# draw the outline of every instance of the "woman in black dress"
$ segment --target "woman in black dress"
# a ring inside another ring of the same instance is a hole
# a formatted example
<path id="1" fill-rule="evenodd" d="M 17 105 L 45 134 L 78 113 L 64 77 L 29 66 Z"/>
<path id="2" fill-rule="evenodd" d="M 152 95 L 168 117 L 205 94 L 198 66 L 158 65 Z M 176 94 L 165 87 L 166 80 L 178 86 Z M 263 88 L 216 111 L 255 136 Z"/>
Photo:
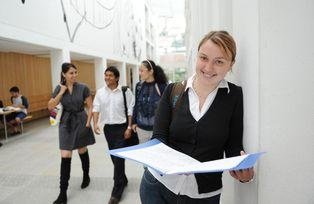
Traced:
<path id="1" fill-rule="evenodd" d="M 77 75 L 77 68 L 72 63 L 63 63 L 62 65 L 61 82 L 55 89 L 49 102 L 48 103 L 48 109 L 51 110 L 60 103 L 63 105 L 63 110 L 59 126 L 59 145 L 61 152 L 60 184 L 60 193 L 58 197 L 54 202 L 54 204 L 60 204 L 67 203 L 67 194 L 68 182 L 70 178 L 71 160 L 73 150 L 77 149 L 82 163 L 83 175 L 83 180 L 81 186 L 82 189 L 87 187 L 90 183 L 89 170 L 89 157 L 87 147 L 87 145 L 91 145 L 95 143 L 95 140 L 93 132 L 90 126 L 90 122 L 92 117 L 92 99 L 89 88 L 84 84 L 76 82 Z M 86 101 L 86 112 L 84 107 Z"/>

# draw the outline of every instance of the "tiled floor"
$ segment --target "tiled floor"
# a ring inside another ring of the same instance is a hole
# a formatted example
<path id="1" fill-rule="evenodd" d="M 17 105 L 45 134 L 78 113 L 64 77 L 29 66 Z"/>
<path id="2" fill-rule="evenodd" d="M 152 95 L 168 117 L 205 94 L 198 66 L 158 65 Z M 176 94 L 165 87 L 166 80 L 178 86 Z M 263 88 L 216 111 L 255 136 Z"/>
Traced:
<path id="1" fill-rule="evenodd" d="M 1 137 L 3 145 L 0 149 L 0 204 L 39 204 L 52 203 L 57 197 L 59 190 L 59 173 L 60 159 L 58 147 L 58 131 L 57 127 L 50 127 L 47 118 L 29 123 L 25 124 L 25 132 L 23 135 L 13 136 L 6 141 Z M 106 152 L 108 148 L 103 134 L 96 137 L 96 144 L 89 147 L 89 151 L 91 163 L 91 168 L 90 172 L 91 178 L 91 184 L 87 189 L 81 190 L 80 185 L 82 177 L 81 163 L 76 151 L 73 156 L 71 170 L 71 176 L 68 193 L 68 203 L 78 204 L 83 203 L 97 204 L 106 203 L 109 199 L 113 182 L 112 178 L 113 172 L 113 166 L 109 156 Z M 126 171 L 129 181 L 129 183 L 122 198 L 121 203 L 130 203 L 135 204 L 140 203 L 139 194 L 139 187 L 141 176 L 143 172 L 143 167 L 136 163 L 126 161 Z"/>

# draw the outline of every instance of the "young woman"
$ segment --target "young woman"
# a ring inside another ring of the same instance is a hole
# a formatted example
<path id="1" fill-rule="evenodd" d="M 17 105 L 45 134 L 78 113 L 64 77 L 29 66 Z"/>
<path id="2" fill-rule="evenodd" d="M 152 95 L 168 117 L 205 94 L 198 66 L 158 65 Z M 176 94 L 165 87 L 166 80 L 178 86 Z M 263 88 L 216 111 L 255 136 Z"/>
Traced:
<path id="1" fill-rule="evenodd" d="M 166 89 L 164 94 L 160 102 L 155 121 L 153 137 L 158 139 L 173 148 L 202 162 L 215 160 L 223 158 L 224 154 L 228 157 L 244 154 L 242 142 L 243 128 L 243 97 L 242 88 L 224 80 L 225 76 L 231 69 L 235 61 L 236 51 L 236 45 L 233 38 L 226 31 L 214 31 L 207 34 L 200 42 L 198 48 L 198 54 L 196 64 L 196 73 L 186 81 L 186 85 L 179 102 L 173 113 L 174 108 L 171 94 L 174 84 L 170 84 Z M 194 203 L 219 204 L 222 188 L 221 173 L 202 173 L 186 175 L 160 175 L 149 167 L 144 173 L 140 188 L 140 196 L 143 204 L 186 203 Z M 253 178 L 253 169 L 248 169 L 244 170 L 229 172 L 233 177 L 242 182 L 247 182 Z"/>
<path id="2" fill-rule="evenodd" d="M 91 145 L 95 143 L 95 140 L 93 132 L 90 126 L 92 115 L 92 99 L 89 88 L 84 84 L 77 82 L 77 68 L 72 63 L 62 63 L 61 81 L 60 84 L 56 87 L 48 104 L 48 109 L 51 110 L 60 103 L 63 105 L 63 111 L 59 127 L 59 147 L 61 151 L 60 185 L 60 193 L 58 197 L 54 202 L 54 204 L 62 204 L 67 203 L 67 194 L 68 182 L 70 178 L 71 160 L 73 150 L 77 149 L 82 163 L 83 175 L 83 180 L 81 186 L 82 189 L 87 187 L 90 183 L 89 170 L 89 157 L 87 147 L 87 145 Z M 86 112 L 85 109 L 85 102 L 86 104 Z"/>
<path id="3" fill-rule="evenodd" d="M 140 72 L 140 76 L 141 82 L 138 82 L 136 86 L 135 100 L 135 105 L 133 111 L 133 116 L 132 129 L 138 133 L 139 141 L 141 143 L 148 141 L 151 137 L 154 123 L 155 116 L 155 112 L 157 108 L 160 99 L 167 85 L 167 79 L 165 74 L 162 68 L 154 63 L 152 60 L 145 60 L 141 62 Z"/>

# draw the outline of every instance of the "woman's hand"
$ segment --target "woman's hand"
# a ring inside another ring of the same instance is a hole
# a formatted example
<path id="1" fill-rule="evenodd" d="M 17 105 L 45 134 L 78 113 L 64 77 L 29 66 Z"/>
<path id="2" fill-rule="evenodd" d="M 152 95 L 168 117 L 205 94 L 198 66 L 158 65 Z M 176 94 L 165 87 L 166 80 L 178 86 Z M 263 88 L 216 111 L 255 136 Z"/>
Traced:
<path id="1" fill-rule="evenodd" d="M 254 175 L 254 169 L 253 167 L 251 168 L 241 170 L 237 170 L 229 171 L 230 175 L 234 178 L 238 180 L 242 183 L 246 183 L 251 181 L 253 179 Z M 246 154 L 244 153 L 246 152 L 242 151 L 240 152 L 241 156 L 244 155 Z"/>
<path id="2" fill-rule="evenodd" d="M 60 84 L 59 84 L 61 88 L 60 89 L 59 94 L 63 94 L 62 95 L 66 92 L 67 88 L 67 86 Z"/>
<path id="3" fill-rule="evenodd" d="M 86 123 L 86 128 L 90 128 L 91 124 L 90 126 L 90 123 Z"/>
<path id="4" fill-rule="evenodd" d="M 136 134 L 137 130 L 136 132 L 137 124 L 133 124 L 132 127 L 132 129 Z"/>

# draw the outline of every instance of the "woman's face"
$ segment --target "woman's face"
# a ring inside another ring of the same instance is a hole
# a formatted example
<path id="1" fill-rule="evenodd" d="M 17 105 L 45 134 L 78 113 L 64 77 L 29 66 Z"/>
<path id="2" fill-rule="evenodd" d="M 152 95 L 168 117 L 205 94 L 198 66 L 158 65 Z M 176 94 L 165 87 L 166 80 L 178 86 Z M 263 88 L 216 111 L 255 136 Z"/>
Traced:
<path id="1" fill-rule="evenodd" d="M 200 82 L 209 85 L 218 85 L 219 83 L 231 69 L 233 64 L 231 61 L 231 57 L 230 56 L 226 56 L 221 50 L 219 46 L 215 44 L 210 40 L 208 40 L 202 45 L 201 46 L 198 53 L 196 64 L 196 75 L 199 81 Z"/>
<path id="2" fill-rule="evenodd" d="M 148 70 L 147 66 L 146 68 L 143 64 L 140 66 L 139 72 L 140 78 L 142 81 L 145 81 L 151 78 L 152 76 L 153 78 L 153 69 L 149 70 Z"/>
<path id="3" fill-rule="evenodd" d="M 78 73 L 76 69 L 72 67 L 64 74 L 63 72 L 63 75 L 65 78 L 67 82 L 71 83 L 75 83 L 77 79 Z"/>

